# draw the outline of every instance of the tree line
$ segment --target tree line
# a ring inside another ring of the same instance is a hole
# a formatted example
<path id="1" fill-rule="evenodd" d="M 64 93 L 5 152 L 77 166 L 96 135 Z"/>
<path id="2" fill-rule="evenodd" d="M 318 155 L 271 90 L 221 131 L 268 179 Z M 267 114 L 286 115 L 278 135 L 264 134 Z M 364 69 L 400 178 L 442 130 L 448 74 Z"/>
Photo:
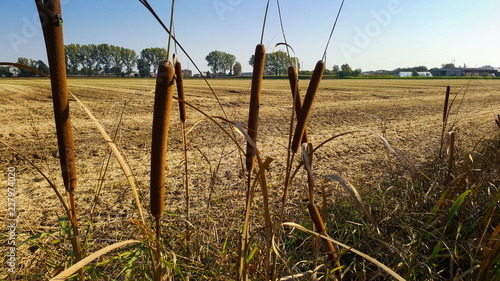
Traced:
<path id="1" fill-rule="evenodd" d="M 132 49 L 106 44 L 89 44 L 85 45 L 75 44 L 69 44 L 65 46 L 65 55 L 67 70 L 68 74 L 73 75 L 81 74 L 90 76 L 99 74 L 120 76 L 129 75 L 133 70 L 135 66 L 138 70 L 139 74 L 143 77 L 149 77 L 152 69 L 155 73 L 158 63 L 162 60 L 167 59 L 167 52 L 165 48 L 147 48 L 142 50 L 138 56 Z"/>

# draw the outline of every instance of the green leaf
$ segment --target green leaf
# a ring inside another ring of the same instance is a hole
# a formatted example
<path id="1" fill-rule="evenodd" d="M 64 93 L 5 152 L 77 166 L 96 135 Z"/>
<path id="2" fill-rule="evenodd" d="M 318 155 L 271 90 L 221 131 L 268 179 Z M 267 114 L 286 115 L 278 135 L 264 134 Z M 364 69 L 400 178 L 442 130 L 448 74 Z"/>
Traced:
<path id="1" fill-rule="evenodd" d="M 447 224 L 446 222 L 447 226 L 451 220 L 458 210 L 463 202 L 465 198 L 470 191 L 471 190 L 467 190 L 459 196 L 453 205 L 447 218 Z"/>

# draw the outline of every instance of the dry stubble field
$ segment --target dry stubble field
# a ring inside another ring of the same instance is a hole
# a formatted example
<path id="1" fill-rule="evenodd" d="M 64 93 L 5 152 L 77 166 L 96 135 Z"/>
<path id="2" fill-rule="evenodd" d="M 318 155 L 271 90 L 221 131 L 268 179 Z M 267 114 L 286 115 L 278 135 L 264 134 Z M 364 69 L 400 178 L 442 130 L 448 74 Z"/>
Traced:
<path id="1" fill-rule="evenodd" d="M 458 132 L 458 147 L 464 151 L 472 150 L 482 137 L 489 138 L 495 129 L 495 116 L 500 113 L 500 80 L 455 80 L 386 79 L 380 80 L 322 80 L 308 124 L 309 138 L 314 147 L 334 135 L 350 131 L 369 131 L 385 136 L 390 143 L 418 166 L 434 155 L 439 147 L 443 105 L 446 87 L 450 84 L 452 95 L 462 90 L 454 103 L 450 119 Z M 188 107 L 189 176 L 192 191 L 191 216 L 200 236 L 211 237 L 213 244 L 223 243 L 228 232 L 238 232 L 244 211 L 245 179 L 236 145 L 210 121 Z M 123 114 L 115 142 L 131 167 L 147 208 L 149 200 L 149 168 L 155 79 L 95 79 L 69 78 L 69 88 L 92 112 L 112 138 L 122 110 Z M 54 178 L 59 187 L 63 186 L 60 176 L 49 79 L 0 79 L 0 139 L 26 156 Z M 320 179 L 330 174 L 338 174 L 355 185 L 363 196 L 364 189 L 390 188 L 395 176 L 408 175 L 412 172 L 393 155 L 389 155 L 377 137 L 367 133 L 359 132 L 339 138 L 327 144 L 315 155 L 313 167 L 316 178 Z M 8 167 L 16 167 L 16 209 L 20 219 L 17 231 L 18 242 L 40 232 L 55 232 L 43 238 L 42 244 L 56 239 L 59 227 L 56 216 L 64 216 L 58 200 L 41 175 L 16 153 L 0 144 L 0 165 L 3 176 L 1 182 L 0 217 L 6 217 L 6 175 Z M 275 159 L 268 170 L 268 181 L 275 212 L 281 201 L 292 100 L 288 80 L 263 80 L 258 145 L 262 156 Z M 134 207 L 132 193 L 116 160 L 112 158 L 99 199 L 94 217 L 94 235 L 90 244 L 89 253 L 123 239 L 141 238 L 131 220 L 140 218 Z M 70 103 L 77 162 L 78 186 L 76 192 L 77 212 L 85 229 L 95 194 L 99 171 L 106 161 L 109 151 L 107 145 L 83 110 L 72 99 Z M 251 80 L 209 80 L 224 108 L 223 112 L 203 80 L 185 79 L 186 100 L 211 116 L 226 117 L 233 122 L 246 125 Z M 166 211 L 182 217 L 184 212 L 183 164 L 182 141 L 177 102 L 175 103 L 169 140 L 166 203 Z M 292 185 L 286 218 L 291 221 L 298 215 L 307 216 L 303 203 L 306 198 L 306 175 L 302 173 Z M 18 248 L 18 272 L 33 268 L 48 270 L 45 255 L 35 247 Z M 346 194 L 334 184 L 326 181 L 325 186 L 330 206 Z M 164 223 L 182 228 L 182 221 L 170 214 L 164 218 Z M 253 214 L 255 225 L 260 225 L 260 193 Z M 302 96 L 309 81 L 301 81 Z M 244 137 L 235 135 L 244 148 Z M 7 227 L 2 219 L 0 226 L 3 232 Z M 63 247 L 71 248 L 69 241 Z"/>

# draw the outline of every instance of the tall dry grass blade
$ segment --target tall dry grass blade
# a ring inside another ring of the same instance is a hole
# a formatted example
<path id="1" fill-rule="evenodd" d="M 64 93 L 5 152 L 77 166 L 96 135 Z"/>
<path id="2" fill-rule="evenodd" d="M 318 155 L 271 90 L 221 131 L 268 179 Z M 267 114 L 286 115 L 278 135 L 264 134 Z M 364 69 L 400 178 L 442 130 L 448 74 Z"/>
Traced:
<path id="1" fill-rule="evenodd" d="M 454 161 L 455 147 L 455 137 L 456 133 L 454 132 L 450 132 L 449 135 L 449 151 L 448 166 L 447 173 L 445 181 L 445 185 L 449 184 L 451 180 L 452 170 Z"/>
<path id="2" fill-rule="evenodd" d="M 326 228 L 324 224 L 318 209 L 314 203 L 308 203 L 307 207 L 312 220 L 316 228 L 317 233 L 329 237 L 326 231 Z M 341 266 L 335 249 L 333 246 L 332 242 L 326 239 L 321 239 L 322 245 L 324 249 L 327 254 L 329 261 L 334 268 L 340 268 Z M 335 270 L 336 279 L 341 280 L 341 276 L 342 270 Z"/>
<path id="3" fill-rule="evenodd" d="M 119 151 L 115 144 L 99 122 L 90 111 L 73 93 L 69 92 L 70 94 L 75 100 L 82 108 L 93 122 L 96 127 L 110 148 L 117 159 L 127 179 L 127 180 L 131 187 L 137 207 L 141 217 L 143 224 L 146 225 L 142 210 L 141 204 L 139 198 L 133 175 L 130 168 Z"/>
<path id="4" fill-rule="evenodd" d="M 343 0 L 340 7 L 338 12 L 333 26 L 326 45 L 324 53 L 322 59 L 323 60 L 325 61 L 326 59 L 326 55 L 328 48 L 330 42 L 333 34 L 339 17 L 343 7 L 344 3 L 345 0 Z"/>
<path id="5" fill-rule="evenodd" d="M 380 236 L 382 234 L 381 233 L 375 220 L 367 206 L 366 206 L 362 200 L 360 195 L 355 187 L 348 183 L 341 177 L 337 175 L 332 174 L 325 177 L 336 181 L 341 184 L 340 185 L 344 187 L 355 201 L 358 206 L 365 214 L 369 219 L 373 225 L 376 231 Z"/>
<path id="6" fill-rule="evenodd" d="M 239 252 L 240 264 L 238 274 L 240 280 L 247 280 L 248 278 L 246 268 L 247 266 L 246 261 L 246 257 L 248 253 L 249 233 L 249 227 L 251 208 L 253 202 L 255 186 L 261 181 L 261 177 L 265 177 L 265 171 L 269 166 L 274 159 L 268 157 L 259 167 L 259 169 L 254 180 L 251 184 L 249 188 L 246 205 L 245 217 L 241 239 L 240 247 Z"/>
<path id="7" fill-rule="evenodd" d="M 134 243 L 140 243 L 140 241 L 134 240 L 127 240 L 125 241 L 119 242 L 108 246 L 86 257 L 65 270 L 50 280 L 51 281 L 61 281 L 65 280 L 89 263 L 98 258 L 104 255 L 109 252 L 119 248 L 126 245 Z"/>
<path id="8" fill-rule="evenodd" d="M 322 61 L 318 61 L 316 65 L 309 84 L 300 113 L 298 117 L 297 125 L 295 131 L 292 143 L 292 152 L 296 153 L 301 142 L 304 132 L 316 94 L 318 90 L 320 81 L 321 81 L 325 67 L 325 63 Z"/>
<path id="9" fill-rule="evenodd" d="M 333 243 L 346 249 L 347 250 L 352 252 L 364 258 L 373 263 L 379 267 L 384 271 L 389 274 L 397 280 L 401 281 L 405 281 L 405 279 L 379 261 L 358 250 L 338 241 L 335 240 L 327 236 L 321 235 L 302 226 L 295 223 L 287 222 L 282 225 L 299 229 L 299 230 L 314 236 L 331 241 Z"/>
<path id="10" fill-rule="evenodd" d="M 254 143 L 256 143 L 257 138 L 258 120 L 260 101 L 262 82 L 263 75 L 264 71 L 265 53 L 265 46 L 262 44 L 257 45 L 255 50 L 253 72 L 251 88 L 251 92 L 249 109 L 248 130 L 248 134 Z M 246 161 L 246 170 L 250 173 L 254 166 L 254 162 L 255 152 L 254 147 L 249 143 L 247 144 Z"/>
<path id="11" fill-rule="evenodd" d="M 36 73 L 40 75 L 41 76 L 50 78 L 50 76 L 48 74 L 41 71 L 35 68 L 27 66 L 22 64 L 16 63 L 4 62 L 0 62 L 0 65 L 8 65 L 13 66 L 19 68 L 25 69 Z"/>

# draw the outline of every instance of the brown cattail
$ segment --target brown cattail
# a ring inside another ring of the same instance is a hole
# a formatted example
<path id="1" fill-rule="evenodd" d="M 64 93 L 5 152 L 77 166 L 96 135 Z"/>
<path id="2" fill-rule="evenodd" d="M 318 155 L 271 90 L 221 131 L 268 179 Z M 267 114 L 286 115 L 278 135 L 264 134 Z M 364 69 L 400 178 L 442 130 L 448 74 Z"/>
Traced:
<path id="1" fill-rule="evenodd" d="M 175 64 L 176 83 L 179 101 L 180 118 L 183 123 L 185 123 L 186 119 L 186 107 L 184 102 L 185 98 L 183 85 L 182 68 L 181 63 L 177 61 Z"/>
<path id="2" fill-rule="evenodd" d="M 316 65 L 309 84 L 304 101 L 303 105 L 300 112 L 292 143 L 292 152 L 296 153 L 301 142 L 306 126 L 310 113 L 314 99 L 319 87 L 319 84 L 322 78 L 325 67 L 325 63 L 321 60 L 316 63 Z"/>
<path id="3" fill-rule="evenodd" d="M 258 117 L 260 104 L 260 100 L 262 81 L 264 69 L 265 55 L 265 47 L 262 43 L 256 46 L 254 58 L 253 72 L 251 90 L 251 95 L 249 112 L 248 129 L 248 134 L 254 143 L 256 143 L 258 123 Z M 254 165 L 255 148 L 249 143 L 247 144 L 246 163 L 246 167 L 249 172 L 253 169 Z"/>
<path id="4" fill-rule="evenodd" d="M 156 84 L 153 123 L 151 159 L 151 176 L 150 187 L 151 213 L 157 220 L 164 214 L 164 196 L 166 156 L 167 148 L 168 134 L 170 119 L 174 85 L 174 75 L 175 73 L 174 66 L 169 62 L 164 61 L 159 64 Z"/>
<path id="5" fill-rule="evenodd" d="M 63 35 L 61 9 L 60 0 L 46 1 L 36 0 L 37 7 L 41 23 L 45 41 L 50 70 L 52 94 L 58 144 L 63 181 L 67 192 L 73 193 L 77 185 L 76 168 L 73 143 L 69 110 L 69 103 L 67 85 Z"/>
<path id="6" fill-rule="evenodd" d="M 447 90 L 446 91 L 444 107 L 443 114 L 443 123 L 445 123 L 447 119 L 448 113 L 448 106 L 450 91 L 450 86 L 447 86 Z"/>
<path id="7" fill-rule="evenodd" d="M 302 108 L 302 101 L 300 91 L 298 75 L 297 70 L 295 66 L 290 66 L 288 70 L 288 74 L 290 86 L 291 87 L 292 97 L 295 101 L 295 110 L 297 117 L 299 116 L 301 108 Z M 307 128 L 305 128 L 301 143 L 309 142 L 308 141 L 308 139 Z"/>
<path id="8" fill-rule="evenodd" d="M 315 204 L 309 203 L 307 206 L 312 220 L 315 226 L 318 233 L 322 235 L 327 236 L 326 229 L 317 207 Z M 328 240 L 322 238 L 321 240 L 323 248 L 327 253 L 328 258 L 331 263 L 336 267 L 340 267 L 340 263 L 339 263 L 335 248 L 333 246 L 332 242 Z M 335 273 L 338 280 L 341 280 L 341 270 L 337 270 Z"/>

